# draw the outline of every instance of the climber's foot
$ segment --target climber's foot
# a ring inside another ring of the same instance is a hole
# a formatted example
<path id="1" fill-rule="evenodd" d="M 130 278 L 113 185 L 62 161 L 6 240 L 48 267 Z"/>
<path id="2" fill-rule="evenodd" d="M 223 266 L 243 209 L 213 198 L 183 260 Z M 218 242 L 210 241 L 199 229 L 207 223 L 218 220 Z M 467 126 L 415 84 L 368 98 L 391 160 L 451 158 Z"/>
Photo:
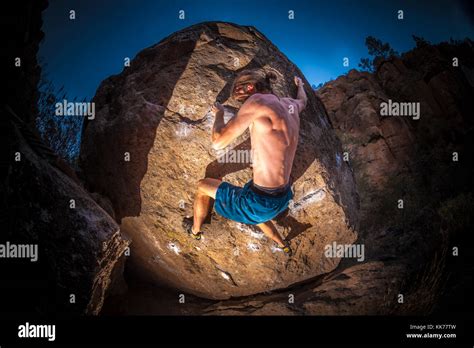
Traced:
<path id="1" fill-rule="evenodd" d="M 292 256 L 293 253 L 291 248 L 289 242 L 285 240 L 283 246 L 279 246 L 280 249 L 288 256 Z"/>
<path id="2" fill-rule="evenodd" d="M 185 217 L 183 220 L 182 225 L 185 231 L 193 238 L 197 240 L 200 240 L 202 236 L 202 232 L 199 232 L 195 233 L 192 228 L 193 226 L 193 218 L 191 217 Z"/>

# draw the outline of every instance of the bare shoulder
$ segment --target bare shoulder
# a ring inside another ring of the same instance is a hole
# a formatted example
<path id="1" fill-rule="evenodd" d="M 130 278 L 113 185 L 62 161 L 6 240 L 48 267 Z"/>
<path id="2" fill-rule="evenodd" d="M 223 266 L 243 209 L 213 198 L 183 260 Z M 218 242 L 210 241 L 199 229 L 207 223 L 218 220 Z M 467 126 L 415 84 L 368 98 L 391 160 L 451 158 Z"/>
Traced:
<path id="1" fill-rule="evenodd" d="M 248 98 L 242 106 L 239 112 L 243 114 L 250 114 L 253 119 L 261 117 L 263 115 L 268 115 L 269 112 L 274 111 L 277 106 L 278 100 L 276 96 L 269 94 L 262 94 L 256 93 Z"/>
<path id="2" fill-rule="evenodd" d="M 300 108 L 298 104 L 298 100 L 291 98 L 280 98 L 275 95 L 271 94 L 254 94 L 246 101 L 247 107 L 246 109 L 259 114 L 267 114 L 270 110 L 272 114 L 283 116 L 286 112 L 283 110 L 287 110 L 290 114 L 294 114 L 299 115 Z"/>
<path id="3" fill-rule="evenodd" d="M 266 94 L 256 93 L 249 97 L 245 103 L 246 104 L 256 104 L 264 106 L 270 104 L 275 103 L 273 102 L 280 100 L 275 95 L 271 94 Z"/>

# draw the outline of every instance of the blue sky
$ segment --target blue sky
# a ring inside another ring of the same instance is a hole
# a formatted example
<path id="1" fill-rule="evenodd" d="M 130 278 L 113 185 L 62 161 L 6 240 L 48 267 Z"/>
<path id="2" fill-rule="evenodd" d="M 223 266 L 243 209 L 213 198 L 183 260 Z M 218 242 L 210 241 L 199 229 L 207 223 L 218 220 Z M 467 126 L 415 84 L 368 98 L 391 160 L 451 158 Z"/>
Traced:
<path id="1" fill-rule="evenodd" d="M 415 45 L 410 35 L 415 34 L 435 43 L 450 39 L 474 38 L 474 27 L 458 1 L 449 0 L 427 1 L 402 0 L 358 1 L 343 0 L 319 1 L 223 0 L 219 1 L 203 0 L 179 0 L 171 1 L 149 0 L 70 0 L 66 1 L 52 0 L 43 14 L 43 30 L 46 36 L 40 46 L 39 55 L 47 65 L 43 70 L 56 87 L 64 86 L 69 97 L 92 99 L 102 79 L 122 71 L 124 57 L 133 58 L 139 51 L 156 43 L 173 32 L 200 22 L 215 20 L 254 26 L 262 32 L 301 69 L 309 81 L 316 85 L 334 78 L 356 67 L 361 57 L 366 57 L 365 37 L 371 35 L 388 42 L 400 53 L 410 49 Z M 177 13 L 181 9 L 186 11 L 186 20 L 180 20 Z M 72 9 L 76 11 L 76 20 L 70 20 L 68 12 Z M 404 20 L 398 20 L 396 12 L 400 9 L 404 11 Z M 288 20 L 288 10 L 295 10 L 295 20 Z M 350 67 L 343 67 L 343 57 L 350 58 Z"/>

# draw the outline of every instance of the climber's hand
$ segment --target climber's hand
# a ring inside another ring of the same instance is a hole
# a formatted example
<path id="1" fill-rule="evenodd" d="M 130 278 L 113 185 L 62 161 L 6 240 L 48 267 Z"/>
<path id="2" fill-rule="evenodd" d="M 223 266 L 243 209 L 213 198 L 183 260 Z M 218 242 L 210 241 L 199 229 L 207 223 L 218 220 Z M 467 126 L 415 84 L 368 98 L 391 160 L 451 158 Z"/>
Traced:
<path id="1" fill-rule="evenodd" d="M 211 111 L 214 115 L 215 114 L 220 111 L 220 112 L 224 112 L 224 108 L 219 102 L 215 102 L 211 109 Z"/>
<path id="2" fill-rule="evenodd" d="M 305 85 L 304 84 L 303 82 L 302 79 L 297 76 L 295 76 L 294 79 L 295 84 L 297 87 Z"/>

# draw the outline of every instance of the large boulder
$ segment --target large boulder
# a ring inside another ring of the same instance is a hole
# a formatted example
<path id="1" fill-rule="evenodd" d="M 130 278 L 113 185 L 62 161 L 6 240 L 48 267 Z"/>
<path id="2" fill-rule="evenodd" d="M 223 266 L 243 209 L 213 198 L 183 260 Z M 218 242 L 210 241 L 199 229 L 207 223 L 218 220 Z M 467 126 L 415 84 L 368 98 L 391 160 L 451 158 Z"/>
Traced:
<path id="1" fill-rule="evenodd" d="M 292 76 L 303 74 L 268 39 L 254 28 L 225 23 L 203 23 L 183 30 L 140 52 L 123 72 L 102 82 L 95 96 L 96 117 L 85 127 L 81 152 L 81 164 L 89 189 L 109 198 L 122 229 L 133 240 L 129 268 L 152 280 L 205 298 L 218 299 L 249 295 L 286 287 L 309 278 L 334 270 L 341 259 L 324 256 L 324 248 L 328 243 L 351 244 L 357 239 L 358 211 L 358 198 L 351 169 L 343 159 L 341 146 L 333 131 L 321 101 L 312 92 L 304 78 L 309 99 L 307 108 L 301 115 L 300 139 L 292 173 L 294 199 L 288 211 L 276 219 L 277 229 L 290 240 L 295 254 L 289 259 L 256 229 L 213 215 L 210 224 L 205 225 L 203 241 L 194 241 L 182 230 L 181 223 L 184 216 L 191 214 L 197 181 L 205 177 L 222 177 L 233 184 L 242 185 L 252 177 L 250 163 L 233 163 L 230 155 L 224 163 L 212 149 L 210 136 L 213 119 L 208 113 L 209 107 L 216 99 L 225 105 L 227 121 L 235 112 L 237 107 L 229 97 L 231 84 L 238 71 L 250 68 L 272 71 L 278 76 L 273 85 L 274 93 L 280 97 L 297 95 Z M 248 131 L 230 148 L 245 150 L 249 148 Z"/>

